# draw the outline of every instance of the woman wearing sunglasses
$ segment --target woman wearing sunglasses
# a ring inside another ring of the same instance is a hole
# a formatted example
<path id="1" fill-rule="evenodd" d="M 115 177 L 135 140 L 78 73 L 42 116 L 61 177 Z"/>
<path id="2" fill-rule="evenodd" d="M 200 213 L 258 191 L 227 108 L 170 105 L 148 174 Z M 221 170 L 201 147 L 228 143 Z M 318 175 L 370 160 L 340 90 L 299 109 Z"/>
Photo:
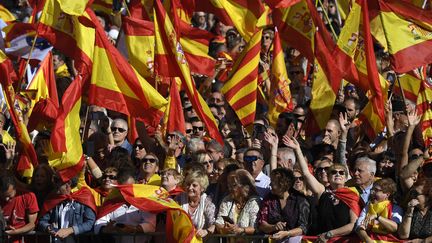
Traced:
<path id="1" fill-rule="evenodd" d="M 409 200 L 405 213 L 403 217 L 402 222 L 398 230 L 399 237 L 402 239 L 411 239 L 410 243 L 411 242 L 432 242 L 432 211 L 431 207 L 432 185 L 432 179 L 423 177 L 418 180 L 413 186 L 408 194 Z"/>
<path id="2" fill-rule="evenodd" d="M 348 172 L 345 166 L 340 164 L 334 164 L 327 169 L 328 181 L 330 185 L 328 189 L 316 179 L 310 171 L 302 153 L 300 145 L 295 138 L 284 136 L 282 141 L 285 145 L 294 149 L 299 164 L 305 180 L 311 190 L 317 198 L 318 202 L 318 230 L 319 236 L 316 242 L 326 242 L 333 237 L 349 235 L 353 231 L 357 218 L 360 213 L 359 198 L 358 194 L 354 193 L 350 188 L 345 187 L 345 183 L 347 179 Z"/>
<path id="3" fill-rule="evenodd" d="M 141 178 L 140 183 L 150 185 L 160 186 L 161 184 L 161 178 L 157 173 L 159 169 L 159 161 L 156 155 L 152 153 L 147 153 L 143 158 L 141 161 Z"/>

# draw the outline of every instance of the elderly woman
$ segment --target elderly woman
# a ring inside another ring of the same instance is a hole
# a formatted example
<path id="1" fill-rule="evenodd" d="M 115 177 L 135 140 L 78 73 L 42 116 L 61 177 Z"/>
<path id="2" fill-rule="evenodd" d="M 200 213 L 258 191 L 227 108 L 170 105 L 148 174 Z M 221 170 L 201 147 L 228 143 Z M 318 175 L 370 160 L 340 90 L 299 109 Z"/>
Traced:
<path id="1" fill-rule="evenodd" d="M 193 162 L 197 162 L 203 165 L 206 171 L 207 175 L 208 176 L 210 177 L 212 175 L 214 167 L 214 162 L 210 155 L 204 150 L 202 150 L 193 154 L 192 158 Z"/>
<path id="2" fill-rule="evenodd" d="M 202 238 L 214 232 L 215 227 L 214 223 L 215 219 L 215 207 L 211 200 L 211 198 L 206 195 L 205 191 L 209 183 L 207 175 L 201 171 L 193 171 L 187 175 L 183 183 L 185 192 L 176 197 L 175 199 L 181 206 L 191 216 L 193 224 L 194 224 L 197 230 L 197 236 Z"/>
<path id="3" fill-rule="evenodd" d="M 161 172 L 161 186 L 168 191 L 169 195 L 172 197 L 179 195 L 183 192 L 184 192 L 180 185 L 183 181 L 183 177 L 177 170 L 173 169 L 167 169 Z"/>
<path id="4" fill-rule="evenodd" d="M 301 242 L 301 235 L 308 233 L 307 232 L 309 215 L 310 213 L 310 205 L 306 198 L 303 195 L 292 188 L 294 181 L 293 172 L 285 168 L 277 168 L 271 172 L 271 194 L 264 200 L 258 217 L 259 221 L 259 229 L 266 234 L 272 234 L 272 239 L 284 242 Z"/>
<path id="5" fill-rule="evenodd" d="M 411 239 L 410 243 L 411 242 L 432 242 L 432 211 L 431 207 L 432 199 L 431 201 L 432 191 L 432 179 L 428 178 L 421 178 L 415 183 L 411 189 L 409 194 L 410 200 L 408 204 L 407 209 L 398 230 L 399 237 L 402 239 Z"/>
<path id="6" fill-rule="evenodd" d="M 345 187 L 345 183 L 347 179 L 348 173 L 347 168 L 343 165 L 339 164 L 335 164 L 326 169 L 327 173 L 329 185 L 328 189 L 316 179 L 310 171 L 302 153 L 300 146 L 296 139 L 284 136 L 283 141 L 285 145 L 294 149 L 300 167 L 306 182 L 318 200 L 318 231 L 319 235 L 318 242 L 325 242 L 334 237 L 339 236 L 344 236 L 350 234 L 353 230 L 360 211 L 359 202 L 359 196 L 349 188 Z"/>
<path id="7" fill-rule="evenodd" d="M 260 199 L 257 193 L 254 180 L 250 173 L 242 168 L 233 172 L 228 175 L 228 189 L 230 194 L 223 199 L 220 205 L 216 221 L 216 227 L 221 234 L 254 234 L 257 226 L 257 217 L 259 210 Z"/>
<path id="8" fill-rule="evenodd" d="M 370 199 L 366 206 L 362 211 L 357 222 L 357 233 L 362 240 L 366 242 L 373 242 L 373 238 L 379 235 L 381 240 L 385 237 L 389 240 L 397 240 L 392 234 L 396 232 L 399 224 L 401 223 L 402 215 L 402 209 L 398 206 L 392 203 L 391 201 L 394 194 L 397 190 L 396 184 L 391 178 L 386 178 L 375 181 L 373 187 L 372 186 Z"/>

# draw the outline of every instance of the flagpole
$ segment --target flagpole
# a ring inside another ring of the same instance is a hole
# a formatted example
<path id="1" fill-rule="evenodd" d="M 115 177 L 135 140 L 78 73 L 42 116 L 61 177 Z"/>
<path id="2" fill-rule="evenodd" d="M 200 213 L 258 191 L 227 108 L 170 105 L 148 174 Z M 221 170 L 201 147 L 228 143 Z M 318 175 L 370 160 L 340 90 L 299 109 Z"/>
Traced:
<path id="1" fill-rule="evenodd" d="M 88 119 L 89 111 L 90 106 L 87 103 L 86 113 L 84 123 L 84 128 L 81 139 L 81 144 L 83 144 L 87 139 L 86 140 L 88 132 L 90 126 L 91 125 L 87 124 Z"/>
<path id="2" fill-rule="evenodd" d="M 38 35 L 37 33 L 36 33 L 33 39 L 33 42 L 27 59 L 25 65 L 23 73 L 21 74 L 19 79 L 18 82 L 16 93 L 19 93 L 21 89 L 22 82 L 26 73 L 27 69 L 27 67 L 31 58 L 33 52 L 35 47 L 36 42 Z"/>
<path id="3" fill-rule="evenodd" d="M 399 75 L 396 74 L 397 81 L 399 85 L 399 87 L 401 92 L 404 105 L 403 108 L 405 116 L 407 114 L 406 105 L 406 100 L 404 92 L 399 78 Z"/>

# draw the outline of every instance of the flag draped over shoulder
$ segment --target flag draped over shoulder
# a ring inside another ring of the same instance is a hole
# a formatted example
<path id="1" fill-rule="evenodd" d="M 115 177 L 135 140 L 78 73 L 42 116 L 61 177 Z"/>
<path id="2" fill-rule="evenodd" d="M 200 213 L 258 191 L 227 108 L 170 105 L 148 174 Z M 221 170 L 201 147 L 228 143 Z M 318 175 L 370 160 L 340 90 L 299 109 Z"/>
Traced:
<path id="1" fill-rule="evenodd" d="M 285 62 L 284 59 L 284 54 L 279 36 L 279 32 L 276 27 L 275 32 L 273 48 L 273 61 L 271 69 L 271 84 L 269 102 L 269 108 L 268 115 L 270 123 L 274 126 L 276 126 L 278 117 L 280 113 L 285 111 L 292 110 L 291 94 L 289 85 L 291 82 L 287 75 Z"/>
<path id="2" fill-rule="evenodd" d="M 192 105 L 200 119 L 205 124 L 210 137 L 222 143 L 223 141 L 219 133 L 215 119 L 208 106 L 197 90 L 191 75 L 190 69 L 181 45 L 178 41 L 175 30 L 162 5 L 159 1 L 156 1 L 154 10 L 155 12 L 155 24 L 156 52 L 159 55 L 163 55 L 168 66 L 160 66 L 160 64 L 156 65 L 156 72 L 162 75 L 163 72 L 169 69 L 171 73 L 165 76 L 179 77 L 182 81 L 182 88 L 185 90 Z"/>
<path id="3" fill-rule="evenodd" d="M 403 1 L 389 0 L 391 1 L 379 1 L 380 15 L 382 24 L 387 42 L 391 60 L 392 66 L 395 72 L 402 73 L 408 72 L 413 69 L 426 64 L 432 63 L 432 10 L 425 10 Z"/>
<path id="4" fill-rule="evenodd" d="M 108 109 L 114 110 L 130 116 L 143 118 L 149 124 L 158 124 L 159 120 L 162 116 L 167 103 L 166 99 L 161 96 L 125 59 L 120 53 L 109 41 L 101 25 L 96 23 L 96 35 L 93 59 L 93 66 L 90 86 L 89 91 L 89 103 L 104 107 Z M 96 17 L 93 12 L 88 11 L 93 21 L 97 21 Z"/>
<path id="5" fill-rule="evenodd" d="M 167 212 L 166 233 L 167 231 L 167 242 L 200 242 L 202 241 L 195 236 L 196 230 L 187 212 L 186 212 L 173 200 L 168 197 L 169 193 L 160 187 L 141 184 L 134 184 L 130 185 L 120 185 L 116 186 L 123 197 L 125 201 L 141 210 L 153 213 Z"/>
<path id="6" fill-rule="evenodd" d="M 257 30 L 233 66 L 232 73 L 228 80 L 224 85 L 221 91 L 227 101 L 236 113 L 243 126 L 248 127 L 254 123 L 257 98 L 258 74 L 258 66 L 260 58 L 262 30 Z"/>

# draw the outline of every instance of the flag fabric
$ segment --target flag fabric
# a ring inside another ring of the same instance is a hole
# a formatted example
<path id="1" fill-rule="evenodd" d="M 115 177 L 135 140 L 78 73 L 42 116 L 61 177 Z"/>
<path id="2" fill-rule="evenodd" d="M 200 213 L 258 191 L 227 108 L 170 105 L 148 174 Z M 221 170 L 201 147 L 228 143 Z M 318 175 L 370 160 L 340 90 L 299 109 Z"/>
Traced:
<path id="1" fill-rule="evenodd" d="M 379 1 L 380 15 L 387 43 L 393 70 L 398 73 L 404 73 L 426 64 L 432 63 L 432 10 L 427 10 L 416 7 L 409 3 L 402 1 L 392 1 Z"/>
<path id="2" fill-rule="evenodd" d="M 36 32 L 34 24 L 24 23 L 11 23 L 2 30 L 5 32 L 5 51 L 7 55 L 29 59 L 30 51 L 34 40 L 36 42 L 30 59 L 35 59 L 41 61 L 46 57 L 53 47 L 44 39 L 39 37 L 35 39 Z"/>
<path id="3" fill-rule="evenodd" d="M 432 143 L 432 110 L 431 106 L 432 98 L 432 85 L 428 82 L 426 80 L 422 80 L 420 90 L 417 101 L 417 110 L 419 115 L 422 115 L 421 122 L 420 121 L 422 131 L 422 135 L 425 143 L 425 147 L 429 147 Z"/>
<path id="4" fill-rule="evenodd" d="M 388 85 L 386 80 L 378 73 L 370 30 L 369 23 L 369 17 L 367 1 L 362 0 L 358 0 L 353 3 L 353 6 L 339 37 L 336 51 L 342 55 L 335 55 L 338 60 L 339 65 L 347 70 L 345 73 L 345 79 L 364 90 L 368 92 L 369 102 L 360 115 L 361 120 L 365 122 L 368 128 L 367 133 L 370 138 L 374 139 L 377 134 L 383 130 L 385 125 L 384 110 L 384 105 L 386 98 Z"/>
<path id="5" fill-rule="evenodd" d="M 183 109 L 180 95 L 178 87 L 181 85 L 181 80 L 175 78 L 171 79 L 170 90 L 167 111 L 166 109 L 164 120 L 166 128 L 165 127 L 166 134 L 171 133 L 177 131 L 186 136 L 185 127 L 185 121 L 183 113 Z"/>
<path id="6" fill-rule="evenodd" d="M 82 169 L 84 165 L 84 160 L 80 134 L 79 131 L 81 122 L 79 113 L 80 111 L 82 99 L 81 95 L 84 82 L 81 76 L 77 75 L 63 95 L 61 104 L 62 110 L 58 116 L 53 127 L 50 140 L 52 149 L 48 156 L 48 162 L 51 167 L 59 171 L 59 175 L 64 182 L 76 176 Z"/>
<path id="7" fill-rule="evenodd" d="M 65 13 L 71 15 L 79 16 L 83 15 L 83 14 L 86 9 L 88 4 L 92 2 L 93 1 L 85 0 L 77 0 L 73 1 L 67 0 L 57 0 L 58 3 L 61 10 Z"/>
<path id="8" fill-rule="evenodd" d="M 54 47 L 75 60 L 74 65 L 78 72 L 84 76 L 84 78 L 91 76 L 92 66 L 92 60 L 96 33 L 94 25 L 97 21 L 93 22 L 87 12 L 83 12 L 83 15 L 79 16 L 75 16 L 69 15 L 62 11 L 59 4 L 56 0 L 46 0 L 40 19 L 37 25 L 37 29 L 38 35 L 48 40 Z"/>
<path id="9" fill-rule="evenodd" d="M 130 116 L 143 118 L 149 124 L 158 124 L 164 112 L 167 102 L 165 98 L 163 97 L 143 78 L 139 74 L 125 59 L 120 53 L 109 41 L 101 25 L 96 22 L 96 39 L 94 48 L 93 67 L 89 92 L 89 103 L 104 107 L 108 109 L 114 110 Z M 93 20 L 97 21 L 96 17 L 93 12 L 89 12 Z"/>
<path id="10" fill-rule="evenodd" d="M 234 23 L 227 11 L 222 4 L 220 0 L 211 0 L 207 1 L 195 0 L 192 2 L 195 4 L 185 4 L 186 9 L 187 8 L 193 8 L 187 12 L 193 13 L 195 11 L 201 11 L 214 14 L 216 16 L 217 16 L 220 21 L 226 25 L 230 26 L 234 26 Z"/>
<path id="11" fill-rule="evenodd" d="M 16 20 L 15 16 L 5 7 L 1 4 L 0 5 L 0 19 L 1 19 L 6 22 L 12 22 Z"/>
<path id="12" fill-rule="evenodd" d="M 131 18 L 138 19 L 140 19 L 150 21 L 153 19 L 153 1 L 141 0 L 130 0 L 128 4 L 129 13 Z"/>
<path id="13" fill-rule="evenodd" d="M 106 16 L 110 16 L 113 12 L 113 0 L 94 0 L 91 6 L 91 7 L 95 12 L 99 12 L 105 14 Z"/>
<path id="14" fill-rule="evenodd" d="M 394 85 L 393 92 L 399 95 L 403 95 L 401 90 L 403 90 L 405 98 L 415 103 L 417 100 L 419 96 L 421 87 L 422 87 L 422 79 L 415 74 L 415 71 L 410 71 L 410 72 L 403 74 L 399 75 L 398 78 L 400 82 L 400 86 L 398 81 L 396 80 L 395 79 Z"/>
<path id="15" fill-rule="evenodd" d="M 352 187 L 343 187 L 345 188 L 340 188 L 335 191 L 334 192 L 336 197 L 343 202 L 358 216 L 360 215 L 362 208 L 360 205 L 360 197 L 359 193 L 356 188 Z"/>
<path id="16" fill-rule="evenodd" d="M 156 65 L 157 71 L 159 73 L 163 72 L 163 70 L 172 69 L 174 77 L 179 77 L 182 81 L 182 87 L 186 92 L 192 105 L 200 119 L 205 124 L 210 137 L 217 140 L 221 145 L 223 142 L 222 138 L 219 133 L 215 119 L 207 104 L 198 92 L 192 78 L 189 66 L 186 59 L 181 45 L 178 41 L 175 30 L 162 5 L 159 1 L 156 1 L 154 10 L 155 12 L 155 24 L 156 52 L 159 55 L 165 55 L 167 63 L 167 66 Z"/>
<path id="17" fill-rule="evenodd" d="M 284 54 L 281 43 L 278 31 L 276 27 L 273 42 L 273 60 L 271 70 L 271 83 L 269 101 L 269 107 L 268 116 L 271 126 L 276 126 L 278 117 L 281 112 L 288 111 L 293 109 L 293 105 L 291 99 L 291 94 L 289 85 L 291 82 L 287 74 L 285 62 L 284 58 Z"/>
<path id="18" fill-rule="evenodd" d="M 251 39 L 235 63 L 232 70 L 232 74 L 224 85 L 221 91 L 227 101 L 233 109 L 244 127 L 247 128 L 252 125 L 255 119 L 255 115 L 257 98 L 258 74 L 258 66 L 260 58 L 261 47 L 262 29 L 256 32 Z"/>
<path id="19" fill-rule="evenodd" d="M 126 45 L 128 54 L 129 62 L 138 72 L 142 77 L 147 78 L 152 78 L 154 75 L 154 48 L 155 44 L 154 31 L 154 25 L 152 22 L 140 19 L 125 16 L 122 19 L 122 28 L 124 32 Z"/>
<path id="20" fill-rule="evenodd" d="M 167 212 L 166 231 L 167 242 L 201 242 L 201 240 L 195 236 L 196 230 L 187 212 L 184 211 L 173 199 L 169 198 L 169 193 L 161 187 L 139 184 L 134 184 L 130 185 L 120 185 L 116 186 L 120 192 L 125 201 L 141 210 L 152 213 L 156 213 Z"/>
<path id="21" fill-rule="evenodd" d="M 0 74 L 2 78 L 0 81 L 2 86 L 6 102 L 11 119 L 15 127 L 16 136 L 18 140 L 22 145 L 21 155 L 18 162 L 17 170 L 22 176 L 27 177 L 31 177 L 33 171 L 33 167 L 37 166 L 38 162 L 36 152 L 30 138 L 27 128 L 24 123 L 22 117 L 22 112 L 20 115 L 19 112 L 21 112 L 20 107 L 19 107 L 15 98 L 15 93 L 14 89 L 12 85 L 11 77 L 14 72 L 11 61 L 8 59 L 3 51 L 0 51 Z"/>

